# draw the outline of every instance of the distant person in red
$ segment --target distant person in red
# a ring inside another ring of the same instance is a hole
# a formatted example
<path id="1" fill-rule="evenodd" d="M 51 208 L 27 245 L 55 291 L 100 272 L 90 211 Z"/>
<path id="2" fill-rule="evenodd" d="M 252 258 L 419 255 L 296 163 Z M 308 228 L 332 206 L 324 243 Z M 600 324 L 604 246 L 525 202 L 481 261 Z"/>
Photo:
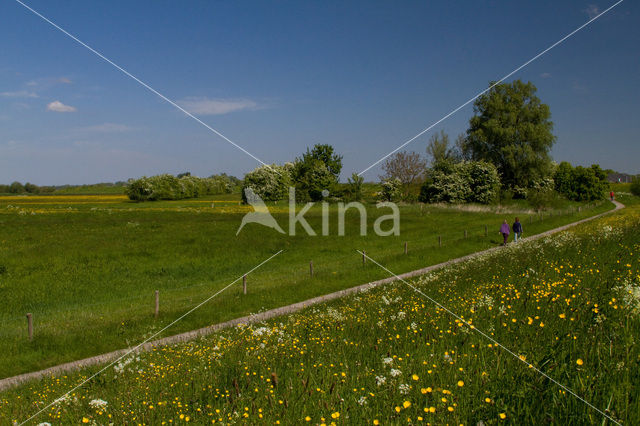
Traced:
<path id="1" fill-rule="evenodd" d="M 510 232 L 510 227 L 506 219 L 505 219 L 501 227 L 499 232 L 502 234 L 504 240 L 502 245 L 505 246 L 507 243 Z"/>
<path id="2" fill-rule="evenodd" d="M 610 197 L 611 201 L 614 201 L 614 193 L 612 190 L 610 193 Z"/>

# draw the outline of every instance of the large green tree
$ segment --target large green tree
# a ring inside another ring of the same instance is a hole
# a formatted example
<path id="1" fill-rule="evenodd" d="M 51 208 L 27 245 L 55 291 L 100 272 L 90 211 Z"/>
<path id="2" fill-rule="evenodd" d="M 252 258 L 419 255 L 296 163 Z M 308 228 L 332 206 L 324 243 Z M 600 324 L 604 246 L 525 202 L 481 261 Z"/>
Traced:
<path id="1" fill-rule="evenodd" d="M 536 87 L 530 82 L 524 83 L 519 80 L 509 83 L 497 84 L 474 102 L 474 115 L 471 119 L 464 147 L 465 153 L 475 160 L 482 160 L 492 162 L 497 168 L 504 186 L 527 188 L 551 173 L 551 160 L 549 152 L 555 141 L 555 137 L 552 132 L 553 126 L 549 107 L 536 96 Z"/>
<path id="2" fill-rule="evenodd" d="M 312 149 L 308 149 L 301 157 L 296 159 L 294 163 L 292 176 L 295 184 L 297 200 L 309 200 L 317 201 L 323 199 L 323 191 L 329 191 L 331 193 L 338 181 L 342 166 L 342 156 L 334 152 L 334 148 L 330 145 L 326 144 L 316 144 Z"/>

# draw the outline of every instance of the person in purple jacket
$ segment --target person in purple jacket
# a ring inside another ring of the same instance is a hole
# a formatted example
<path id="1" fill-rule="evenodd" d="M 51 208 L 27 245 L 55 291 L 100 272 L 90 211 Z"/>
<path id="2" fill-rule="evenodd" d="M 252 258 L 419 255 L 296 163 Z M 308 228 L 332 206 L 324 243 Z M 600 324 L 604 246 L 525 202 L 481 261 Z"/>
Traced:
<path id="1" fill-rule="evenodd" d="M 510 227 L 506 219 L 505 219 L 501 227 L 499 232 L 501 233 L 504 239 L 503 244 L 501 245 L 505 246 L 507 243 L 510 232 Z"/>

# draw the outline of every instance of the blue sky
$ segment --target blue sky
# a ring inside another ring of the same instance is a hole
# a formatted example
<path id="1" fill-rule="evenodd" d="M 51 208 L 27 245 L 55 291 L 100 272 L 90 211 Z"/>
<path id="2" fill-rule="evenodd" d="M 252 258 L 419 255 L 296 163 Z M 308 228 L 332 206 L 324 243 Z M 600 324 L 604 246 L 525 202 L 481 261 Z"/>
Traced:
<path id="1" fill-rule="evenodd" d="M 29 0 L 25 2 L 185 108 L 267 163 L 290 161 L 314 143 L 331 143 L 344 155 L 343 177 L 363 169 L 507 73 L 615 2 L 577 1 L 357 2 L 245 1 L 57 1 Z M 0 1 L 0 182 L 29 181 L 40 185 L 124 180 L 143 175 L 188 171 L 201 176 L 224 172 L 240 176 L 257 166 L 257 162 L 158 98 L 12 0 Z M 628 0 L 512 77 L 535 83 L 540 99 L 550 106 L 558 140 L 552 152 L 555 160 L 587 165 L 593 163 L 625 172 L 639 173 L 640 5 Z M 468 106 L 406 148 L 423 154 L 431 133 L 443 129 L 454 137 L 465 130 L 473 109 Z M 381 170 L 374 168 L 364 178 L 375 181 Z"/>

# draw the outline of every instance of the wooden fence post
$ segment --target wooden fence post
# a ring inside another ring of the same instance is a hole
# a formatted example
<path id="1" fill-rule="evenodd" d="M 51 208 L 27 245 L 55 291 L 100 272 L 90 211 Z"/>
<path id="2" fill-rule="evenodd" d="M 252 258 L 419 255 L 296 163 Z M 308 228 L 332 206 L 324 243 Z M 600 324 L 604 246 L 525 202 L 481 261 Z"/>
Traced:
<path id="1" fill-rule="evenodd" d="M 244 275 L 243 276 L 243 294 L 247 295 L 247 278 L 246 274 Z"/>
<path id="2" fill-rule="evenodd" d="M 466 239 L 468 235 L 468 234 L 467 230 L 464 230 L 464 238 Z"/>
<path id="3" fill-rule="evenodd" d="M 32 315 L 31 313 L 27 313 L 26 315 L 28 323 L 28 335 L 29 341 L 32 341 L 33 339 L 33 326 Z"/>
<path id="4" fill-rule="evenodd" d="M 159 314 L 159 290 L 156 290 L 155 293 L 155 318 L 158 318 Z"/>
<path id="5" fill-rule="evenodd" d="M 364 249 L 362 252 L 362 261 L 363 265 L 365 264 L 366 260 L 366 252 Z"/>
<path id="6" fill-rule="evenodd" d="M 486 238 L 488 235 L 488 227 L 486 224 L 484 227 L 484 234 Z"/>
<path id="7" fill-rule="evenodd" d="M 442 245 L 442 238 L 439 234 L 438 238 L 438 242 L 440 248 Z"/>
<path id="8" fill-rule="evenodd" d="M 408 254 L 408 243 L 406 242 L 404 242 L 404 253 L 405 255 Z"/>
<path id="9" fill-rule="evenodd" d="M 310 261 L 309 268 L 310 266 L 310 275 L 312 278 L 314 274 L 313 265 L 313 261 Z"/>

